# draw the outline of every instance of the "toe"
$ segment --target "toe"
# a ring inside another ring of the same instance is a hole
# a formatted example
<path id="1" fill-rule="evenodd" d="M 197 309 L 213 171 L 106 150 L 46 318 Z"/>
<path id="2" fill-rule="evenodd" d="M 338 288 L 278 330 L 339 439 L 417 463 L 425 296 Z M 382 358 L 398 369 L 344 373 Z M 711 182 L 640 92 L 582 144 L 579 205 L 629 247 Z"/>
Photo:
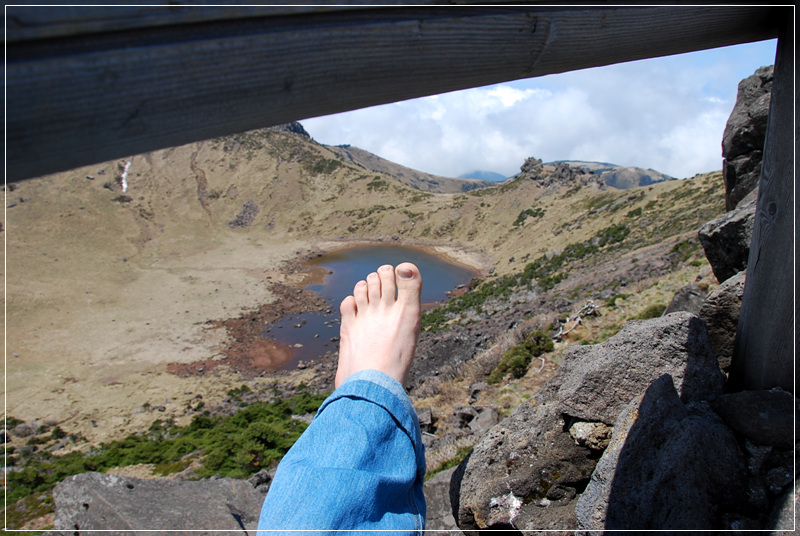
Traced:
<path id="1" fill-rule="evenodd" d="M 417 267 L 413 263 L 406 262 L 397 266 L 395 270 L 397 276 L 396 281 L 398 300 L 411 303 L 419 303 L 422 285 L 422 277 Z"/>
<path id="2" fill-rule="evenodd" d="M 373 272 L 367 276 L 367 289 L 368 299 L 370 304 L 377 304 L 380 302 L 381 294 L 381 284 L 380 279 L 377 273 Z"/>
<path id="3" fill-rule="evenodd" d="M 381 302 L 390 305 L 394 303 L 396 291 L 394 268 L 390 265 L 384 265 L 379 268 L 378 273 L 381 285 Z"/>
<path id="4" fill-rule="evenodd" d="M 352 296 L 348 296 L 340 303 L 340 311 L 343 323 L 355 317 L 357 311 L 355 298 Z"/>
<path id="5" fill-rule="evenodd" d="M 368 297 L 367 282 L 362 280 L 357 283 L 354 288 L 353 294 L 356 307 L 357 310 L 365 310 L 368 304 Z"/>

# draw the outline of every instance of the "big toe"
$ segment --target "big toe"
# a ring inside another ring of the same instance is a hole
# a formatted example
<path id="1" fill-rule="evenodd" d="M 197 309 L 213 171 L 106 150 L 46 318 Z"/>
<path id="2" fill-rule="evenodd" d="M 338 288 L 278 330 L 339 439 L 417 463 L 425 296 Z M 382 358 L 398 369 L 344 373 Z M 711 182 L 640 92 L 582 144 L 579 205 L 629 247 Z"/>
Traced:
<path id="1" fill-rule="evenodd" d="M 408 261 L 397 266 L 395 270 L 396 275 L 397 297 L 398 301 L 402 301 L 410 303 L 419 303 L 422 285 L 422 278 L 418 268 L 413 264 Z"/>

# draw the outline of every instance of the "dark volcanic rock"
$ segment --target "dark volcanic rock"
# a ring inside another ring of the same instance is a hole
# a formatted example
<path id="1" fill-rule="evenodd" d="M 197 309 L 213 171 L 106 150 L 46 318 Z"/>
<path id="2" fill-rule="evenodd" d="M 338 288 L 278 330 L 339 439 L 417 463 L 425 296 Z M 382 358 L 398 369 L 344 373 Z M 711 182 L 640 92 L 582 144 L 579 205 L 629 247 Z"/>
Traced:
<path id="1" fill-rule="evenodd" d="M 773 78 L 773 66 L 759 68 L 754 74 L 739 83 L 736 103 L 726 125 L 722 143 L 723 159 L 723 174 L 726 190 L 726 210 L 732 210 L 750 192 L 757 187 L 760 175 Z"/>
<path id="2" fill-rule="evenodd" d="M 796 400 L 792 394 L 779 388 L 766 391 L 746 391 L 724 395 L 715 409 L 723 418 L 729 426 L 757 444 L 777 447 L 781 449 L 791 449 L 794 445 L 794 416 Z"/>
<path id="3" fill-rule="evenodd" d="M 707 324 L 709 341 L 714 352 L 718 358 L 721 368 L 726 369 L 730 367 L 744 288 L 746 272 L 742 271 L 725 281 L 707 297 L 701 308 L 699 315 Z"/>
<path id="4" fill-rule="evenodd" d="M 705 530 L 718 528 L 721 515 L 738 512 L 746 503 L 745 480 L 745 462 L 733 432 L 719 421 L 713 413 L 688 407 L 682 402 L 670 376 L 666 373 L 653 383 L 642 396 L 631 402 L 616 422 L 611 442 L 600 460 L 584 493 L 578 501 L 576 514 L 580 530 L 636 529 L 640 530 L 665 529 Z"/>
<path id="5" fill-rule="evenodd" d="M 698 236 L 707 258 L 718 281 L 725 281 L 740 271 L 746 270 L 752 237 L 757 198 L 757 190 L 750 193 L 735 209 L 704 225 L 698 232 Z"/>
<path id="6" fill-rule="evenodd" d="M 422 333 L 416 350 L 416 356 L 410 370 L 406 384 L 407 389 L 419 397 L 432 396 L 436 392 L 441 381 L 446 381 L 454 378 L 458 366 L 472 357 L 476 351 L 488 338 L 478 332 L 461 328 L 457 328 L 447 332 Z"/>
<path id="7" fill-rule="evenodd" d="M 247 481 L 224 478 L 193 481 L 163 480 L 150 480 L 117 476 L 100 473 L 83 473 L 68 478 L 59 484 L 54 491 L 56 517 L 53 530 L 71 534 L 78 530 L 114 530 L 116 534 L 132 534 L 138 530 L 196 530 L 195 534 L 219 534 L 211 531 L 230 531 L 237 534 L 256 529 L 264 494 L 258 491 Z"/>
<path id="8" fill-rule="evenodd" d="M 236 217 L 229 222 L 229 226 L 232 228 L 242 228 L 250 226 L 254 221 L 260 210 L 258 204 L 252 200 L 248 200 L 243 205 L 239 213 Z"/>
<path id="9" fill-rule="evenodd" d="M 436 474 L 424 483 L 424 493 L 426 500 L 426 530 L 458 530 L 452 511 L 449 494 L 450 480 L 452 475 L 456 468 L 452 468 Z"/>
<path id="10" fill-rule="evenodd" d="M 667 314 L 680 311 L 685 311 L 693 314 L 698 315 L 706 297 L 706 293 L 702 291 L 696 283 L 690 283 L 679 290 L 675 295 L 670 303 L 665 310 L 663 314 Z"/>
<path id="11" fill-rule="evenodd" d="M 516 528 L 522 530 L 553 529 L 567 530 L 576 528 L 575 506 L 579 495 L 588 483 L 597 461 L 596 446 L 573 436 L 568 431 L 576 421 L 612 425 L 629 402 L 642 394 L 654 380 L 665 375 L 671 377 L 677 387 L 678 402 L 689 407 L 704 407 L 704 401 L 716 398 L 722 392 L 723 378 L 709 345 L 703 321 L 688 313 L 676 313 L 653 320 L 630 322 L 613 338 L 601 345 L 572 347 L 566 352 L 564 364 L 531 401 L 518 407 L 513 414 L 486 433 L 459 467 L 451 482 L 451 497 L 457 522 L 462 530 L 471 531 L 484 528 Z"/>

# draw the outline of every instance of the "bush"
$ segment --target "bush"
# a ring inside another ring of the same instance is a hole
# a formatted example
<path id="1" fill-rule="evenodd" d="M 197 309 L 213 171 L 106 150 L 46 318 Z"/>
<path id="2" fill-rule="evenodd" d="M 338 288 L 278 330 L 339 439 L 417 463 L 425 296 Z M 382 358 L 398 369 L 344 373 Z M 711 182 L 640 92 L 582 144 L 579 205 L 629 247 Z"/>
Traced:
<path id="1" fill-rule="evenodd" d="M 517 227 L 523 224 L 528 217 L 542 217 L 545 215 L 545 211 L 541 207 L 534 209 L 527 209 L 522 211 L 518 216 L 513 225 Z"/>
<path id="2" fill-rule="evenodd" d="M 548 334 L 540 330 L 535 330 L 529 334 L 524 342 L 513 347 L 506 351 L 502 358 L 500 363 L 490 375 L 487 380 L 489 384 L 495 384 L 508 374 L 515 378 L 520 378 L 525 375 L 532 359 L 553 350 L 554 344 Z"/>
<path id="3" fill-rule="evenodd" d="M 195 415 L 189 426 L 175 426 L 171 420 L 164 421 L 156 419 L 145 434 L 132 434 L 123 439 L 104 444 L 87 454 L 76 451 L 60 456 L 41 453 L 26 463 L 22 469 L 8 473 L 8 501 L 14 501 L 32 494 L 46 492 L 66 477 L 86 471 L 104 471 L 110 468 L 140 464 L 155 464 L 161 474 L 178 471 L 186 467 L 184 456 L 196 452 L 203 452 L 202 464 L 197 471 L 199 477 L 222 476 L 244 478 L 280 459 L 308 426 L 305 422 L 291 418 L 293 414 L 304 414 L 316 411 L 327 395 L 304 392 L 289 399 L 270 402 L 256 402 L 231 417 L 212 417 L 207 414 Z M 237 391 L 243 393 L 250 390 L 241 388 Z"/>
<path id="4" fill-rule="evenodd" d="M 646 308 L 632 319 L 639 320 L 644 320 L 656 318 L 660 317 L 665 312 L 666 306 L 662 304 L 652 304 Z"/>
<path id="5" fill-rule="evenodd" d="M 453 298 L 443 305 L 422 315 L 422 327 L 427 331 L 443 330 L 446 323 L 468 309 L 478 310 L 482 305 L 492 298 L 503 299 L 522 287 L 532 288 L 534 281 L 542 291 L 548 291 L 567 278 L 569 264 L 601 251 L 603 247 L 623 242 L 632 230 L 624 224 L 616 224 L 599 231 L 592 240 L 567 245 L 562 252 L 551 257 L 544 255 L 526 265 L 522 271 L 485 282 L 473 281 L 473 289 L 462 295 Z"/>
<path id="6" fill-rule="evenodd" d="M 642 215 L 642 209 L 643 208 L 639 207 L 637 208 L 632 210 L 627 213 L 626 217 L 629 218 L 633 218 L 638 217 Z"/>

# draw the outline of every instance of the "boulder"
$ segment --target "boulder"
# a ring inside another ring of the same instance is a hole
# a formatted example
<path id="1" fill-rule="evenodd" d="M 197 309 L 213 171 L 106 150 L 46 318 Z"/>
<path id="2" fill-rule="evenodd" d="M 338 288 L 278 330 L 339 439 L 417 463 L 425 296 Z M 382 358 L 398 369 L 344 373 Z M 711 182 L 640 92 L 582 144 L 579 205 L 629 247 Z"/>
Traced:
<path id="1" fill-rule="evenodd" d="M 703 321 L 689 313 L 675 313 L 652 320 L 630 322 L 616 335 L 601 345 L 570 347 L 559 370 L 531 400 L 519 406 L 512 415 L 488 431 L 461 464 L 451 480 L 451 498 L 457 523 L 463 531 L 473 531 L 486 528 L 515 528 L 520 530 L 575 529 L 578 525 L 575 508 L 579 494 L 583 492 L 594 470 L 602 438 L 629 402 L 642 394 L 654 380 L 666 375 L 674 380 L 678 401 L 688 407 L 703 406 L 705 401 L 717 398 L 722 392 L 723 376 L 711 351 Z M 602 423 L 605 427 L 581 425 L 584 431 L 570 429 L 577 423 Z"/>
<path id="2" fill-rule="evenodd" d="M 612 434 L 613 428 L 603 423 L 593 422 L 576 421 L 570 426 L 569 431 L 570 435 L 578 445 L 587 447 L 592 450 L 603 451 L 607 448 Z"/>
<path id="3" fill-rule="evenodd" d="M 220 534 L 214 531 L 230 531 L 236 534 L 256 529 L 261 507 L 265 496 L 246 481 L 222 478 L 187 481 L 159 479 L 153 480 L 125 477 L 100 473 L 83 473 L 68 478 L 57 485 L 54 491 L 55 511 L 54 530 L 72 534 L 76 531 L 97 530 L 114 530 L 116 534 L 133 534 L 140 530 L 193 530 L 195 534 Z"/>
<path id="4" fill-rule="evenodd" d="M 471 385 L 469 389 L 469 403 L 472 404 L 476 403 L 479 397 L 480 393 L 489 389 L 490 387 L 487 382 L 476 382 Z"/>
<path id="5" fill-rule="evenodd" d="M 566 353 L 564 363 L 541 392 L 546 397 L 551 385 L 557 386 L 555 395 L 560 413 L 588 422 L 603 422 L 612 426 L 617 417 L 630 400 L 640 395 L 658 377 L 668 373 L 673 379 L 683 402 L 706 400 L 721 392 L 724 380 L 708 340 L 705 323 L 690 313 L 680 312 L 645 321 L 632 321 L 625 324 L 618 334 L 599 345 L 571 347 Z"/>
<path id="6" fill-rule="evenodd" d="M 611 442 L 599 462 L 584 493 L 577 502 L 576 513 L 579 530 L 710 530 L 718 527 L 720 518 L 740 511 L 747 504 L 745 487 L 746 465 L 734 434 L 708 411 L 699 406 L 687 406 L 681 399 L 670 375 L 665 374 L 653 383 L 642 396 L 630 402 L 615 424 Z"/>
<path id="7" fill-rule="evenodd" d="M 435 421 L 433 413 L 431 407 L 424 407 L 422 408 L 415 408 L 420 426 L 421 432 L 433 433 L 435 430 Z"/>
<path id="8" fill-rule="evenodd" d="M 773 79 L 773 66 L 759 68 L 753 75 L 739 82 L 736 103 L 726 125 L 722 142 L 723 164 L 723 174 L 726 190 L 726 210 L 733 210 L 743 198 L 757 187 L 760 175 Z"/>
<path id="9" fill-rule="evenodd" d="M 555 402 L 533 400 L 519 406 L 512 415 L 490 430 L 480 439 L 469 456 L 461 463 L 451 479 L 450 494 L 454 517 L 459 527 L 468 534 L 484 528 L 501 529 L 575 529 L 574 507 L 577 495 L 590 476 L 595 464 L 589 449 L 578 446 L 564 430 L 565 424 Z"/>
<path id="10" fill-rule="evenodd" d="M 689 312 L 693 314 L 698 315 L 706 297 L 706 293 L 695 283 L 690 283 L 679 290 L 675 295 L 663 313 L 666 314 L 682 311 Z"/>
<path id="11" fill-rule="evenodd" d="M 452 475 L 456 468 L 454 467 L 438 473 L 425 482 L 423 490 L 426 500 L 426 530 L 434 530 L 457 531 L 458 529 L 453 516 L 449 494 L 450 480 Z"/>
<path id="12" fill-rule="evenodd" d="M 780 449 L 792 449 L 794 445 L 794 433 L 795 397 L 790 393 L 779 388 L 775 388 L 771 390 L 753 391 L 745 391 L 723 395 L 715 408 L 729 426 L 750 440 L 760 445 L 774 446 Z"/>
<path id="13" fill-rule="evenodd" d="M 707 297 L 700 310 L 699 315 L 707 324 L 708 335 L 711 348 L 717 356 L 721 368 L 726 369 L 730 367 L 746 277 L 746 272 L 742 271 L 725 281 Z"/>
<path id="14" fill-rule="evenodd" d="M 739 272 L 746 269 L 752 238 L 757 199 L 757 190 L 754 190 L 734 209 L 703 225 L 698 233 L 699 240 L 704 249 L 707 258 L 718 281 L 725 281 Z"/>

